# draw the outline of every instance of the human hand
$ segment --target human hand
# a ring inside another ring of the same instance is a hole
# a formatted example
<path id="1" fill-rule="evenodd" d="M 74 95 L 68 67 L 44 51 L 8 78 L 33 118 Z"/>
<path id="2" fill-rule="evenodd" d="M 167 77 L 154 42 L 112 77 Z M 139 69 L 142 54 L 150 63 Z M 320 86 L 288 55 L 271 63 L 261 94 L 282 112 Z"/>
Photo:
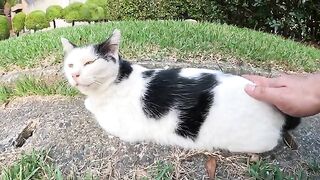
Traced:
<path id="1" fill-rule="evenodd" d="M 266 102 L 274 105 L 281 111 L 286 114 L 296 117 L 302 117 L 314 115 L 320 112 L 320 74 L 310 74 L 306 75 L 283 75 L 279 77 L 273 78 L 268 78 L 260 76 L 250 75 L 244 75 L 243 77 L 255 83 L 255 85 L 247 85 L 245 88 L 246 93 L 258 100 Z"/>

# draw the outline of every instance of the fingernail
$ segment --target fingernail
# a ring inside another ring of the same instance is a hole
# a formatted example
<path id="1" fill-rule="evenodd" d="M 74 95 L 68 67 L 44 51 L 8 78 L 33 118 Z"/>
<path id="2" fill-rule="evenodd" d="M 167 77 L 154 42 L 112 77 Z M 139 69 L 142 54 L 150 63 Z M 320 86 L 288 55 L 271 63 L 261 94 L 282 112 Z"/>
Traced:
<path id="1" fill-rule="evenodd" d="M 245 88 L 247 91 L 251 91 L 251 92 L 255 90 L 256 86 L 257 85 L 252 84 L 248 84 Z"/>

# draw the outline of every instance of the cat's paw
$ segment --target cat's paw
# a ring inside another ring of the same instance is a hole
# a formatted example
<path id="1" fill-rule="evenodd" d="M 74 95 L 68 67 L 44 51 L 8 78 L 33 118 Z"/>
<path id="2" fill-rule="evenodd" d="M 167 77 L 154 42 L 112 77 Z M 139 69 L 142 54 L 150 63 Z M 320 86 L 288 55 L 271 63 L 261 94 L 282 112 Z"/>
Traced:
<path id="1" fill-rule="evenodd" d="M 92 104 L 88 98 L 86 100 L 85 98 L 84 104 L 86 109 L 90 111 L 91 112 L 93 112 L 93 109 Z"/>

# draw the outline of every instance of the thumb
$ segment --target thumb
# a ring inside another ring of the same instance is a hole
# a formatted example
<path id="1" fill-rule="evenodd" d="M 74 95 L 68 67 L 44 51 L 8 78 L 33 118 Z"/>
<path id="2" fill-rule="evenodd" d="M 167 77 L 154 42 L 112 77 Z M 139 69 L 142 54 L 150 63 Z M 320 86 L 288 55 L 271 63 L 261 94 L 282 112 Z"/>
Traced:
<path id="1" fill-rule="evenodd" d="M 279 93 L 278 88 L 274 88 L 259 86 L 250 84 L 245 87 L 245 92 L 252 97 L 258 100 L 266 102 L 271 104 L 275 104 L 275 103 L 279 97 Z"/>

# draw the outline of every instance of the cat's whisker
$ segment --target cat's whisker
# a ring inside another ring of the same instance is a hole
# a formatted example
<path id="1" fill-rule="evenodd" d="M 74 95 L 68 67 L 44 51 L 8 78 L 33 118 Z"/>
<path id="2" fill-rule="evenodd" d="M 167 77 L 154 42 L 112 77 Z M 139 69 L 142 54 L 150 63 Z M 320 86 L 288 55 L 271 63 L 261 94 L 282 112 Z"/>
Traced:
<path id="1" fill-rule="evenodd" d="M 94 84 L 101 85 L 103 83 L 95 79 L 93 81 Z"/>

